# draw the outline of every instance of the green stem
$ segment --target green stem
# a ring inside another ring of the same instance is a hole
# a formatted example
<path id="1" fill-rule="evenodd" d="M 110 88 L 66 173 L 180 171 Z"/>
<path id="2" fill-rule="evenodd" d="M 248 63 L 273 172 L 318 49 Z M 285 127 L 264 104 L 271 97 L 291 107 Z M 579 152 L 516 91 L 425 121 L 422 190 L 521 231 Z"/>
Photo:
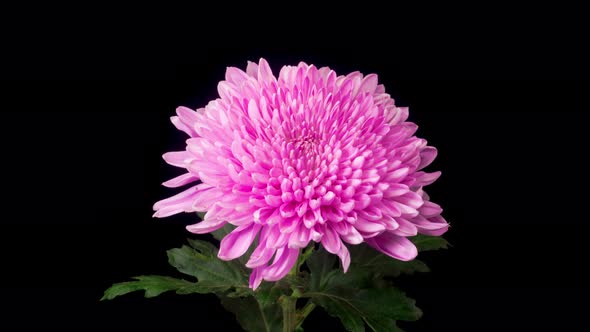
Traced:
<path id="1" fill-rule="evenodd" d="M 315 309 L 316 305 L 310 299 L 297 315 L 297 321 L 296 328 L 302 327 L 301 326 L 308 315 Z"/>
<path id="2" fill-rule="evenodd" d="M 283 332 L 292 332 L 295 330 L 296 316 L 296 304 L 297 298 L 291 295 L 289 296 L 285 295 L 281 297 L 281 303 L 283 315 Z M 298 272 L 299 265 L 296 263 L 289 273 L 289 276 L 296 276 Z"/>
<path id="3" fill-rule="evenodd" d="M 314 248 L 313 244 L 309 246 L 299 255 L 297 263 L 297 268 L 299 269 L 305 262 L 308 257 L 314 252 Z"/>
<path id="4" fill-rule="evenodd" d="M 283 314 L 283 332 L 293 332 L 295 328 L 296 316 L 296 303 L 297 299 L 290 296 L 283 296 L 281 303 Z"/>

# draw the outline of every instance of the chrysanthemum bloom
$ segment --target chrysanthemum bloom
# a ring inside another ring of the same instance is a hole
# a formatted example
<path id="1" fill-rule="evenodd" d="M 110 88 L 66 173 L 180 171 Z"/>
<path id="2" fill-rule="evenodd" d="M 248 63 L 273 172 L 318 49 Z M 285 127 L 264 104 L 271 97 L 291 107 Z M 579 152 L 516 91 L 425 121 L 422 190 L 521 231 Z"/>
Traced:
<path id="1" fill-rule="evenodd" d="M 168 187 L 178 187 L 200 180 L 198 184 L 179 194 L 154 204 L 155 217 L 164 217 L 183 212 L 206 212 L 203 221 L 186 227 L 191 232 L 199 234 L 211 232 L 229 223 L 238 227 L 220 242 L 219 259 L 230 260 L 242 256 L 258 236 L 257 246 L 245 266 L 252 269 L 249 286 L 255 289 L 263 280 L 275 281 L 284 277 L 296 263 L 299 251 L 312 241 L 319 242 L 328 252 L 338 255 L 346 272 L 350 262 L 350 256 L 345 243 L 353 245 L 365 242 L 393 258 L 406 261 L 415 258 L 418 249 L 406 238 L 417 234 L 440 235 L 447 230 L 448 224 L 441 216 L 441 208 L 430 200 L 422 188 L 438 179 L 440 172 L 426 173 L 421 170 L 435 159 L 437 150 L 415 135 L 417 125 L 406 121 L 409 109 L 396 106 L 374 74 L 364 76 L 357 72 L 342 77 L 326 67 L 320 68 L 303 63 L 282 67 L 277 80 L 265 59 L 261 59 L 258 64 L 249 62 L 246 71 L 229 67 L 224 80 L 217 85 L 220 98 L 195 111 L 184 107 L 177 108 L 177 116 L 171 118 L 174 125 L 189 135 L 186 151 L 165 153 L 163 157 L 169 164 L 186 169 L 187 173 L 163 183 Z"/>

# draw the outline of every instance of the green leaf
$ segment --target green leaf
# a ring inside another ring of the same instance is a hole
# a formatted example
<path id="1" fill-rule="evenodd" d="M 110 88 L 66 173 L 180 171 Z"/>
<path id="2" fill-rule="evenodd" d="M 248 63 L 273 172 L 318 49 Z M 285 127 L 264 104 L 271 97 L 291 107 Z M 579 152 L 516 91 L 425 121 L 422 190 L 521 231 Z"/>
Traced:
<path id="1" fill-rule="evenodd" d="M 356 248 L 354 254 L 358 261 L 351 266 L 349 271 L 345 274 L 339 269 L 335 269 L 336 263 L 334 256 L 322 249 L 316 252 L 306 261 L 311 272 L 309 289 L 302 296 L 309 297 L 318 305 L 322 307 L 331 315 L 340 319 L 346 330 L 354 332 L 365 331 L 365 322 L 373 331 L 401 331 L 395 324 L 395 320 L 417 320 L 421 315 L 421 311 L 415 306 L 414 301 L 406 297 L 402 292 L 390 286 L 383 280 L 383 276 L 392 276 L 421 269 L 423 264 L 414 266 L 401 264 L 407 262 L 400 262 L 379 253 L 369 248 Z"/>
<path id="2" fill-rule="evenodd" d="M 115 284 L 106 290 L 101 300 L 110 300 L 114 298 L 131 292 L 143 290 L 145 292 L 144 296 L 147 298 L 154 297 L 168 291 L 175 291 L 180 294 L 191 293 L 195 292 L 198 288 L 196 284 L 182 279 L 178 279 L 170 277 L 153 275 L 143 276 L 134 277 L 135 281 L 124 282 Z"/>
<path id="3" fill-rule="evenodd" d="M 439 236 L 428 236 L 419 234 L 408 238 L 415 244 L 419 251 L 429 251 L 441 249 L 447 249 L 450 245 L 447 240 Z"/>
<path id="4" fill-rule="evenodd" d="M 421 311 L 415 306 L 415 302 L 407 297 L 401 292 L 393 287 L 389 287 L 380 289 L 376 288 L 366 289 L 356 291 L 352 288 L 338 287 L 324 290 L 313 291 L 306 294 L 312 297 L 314 302 L 321 306 L 331 315 L 339 318 L 347 330 L 353 332 L 364 331 L 364 327 L 363 320 L 375 332 L 390 331 L 395 328 L 395 320 L 406 320 L 410 321 L 417 320 L 421 315 Z"/>
<path id="5" fill-rule="evenodd" d="M 185 246 L 179 248 L 168 250 L 169 263 L 181 272 L 195 277 L 199 280 L 198 285 L 212 292 L 222 292 L 232 288 L 248 288 L 246 276 L 237 263 L 230 261 L 222 261 L 217 256 L 217 249 L 211 244 L 207 242 L 198 240 L 190 240 L 191 247 Z"/>
<path id="6" fill-rule="evenodd" d="M 264 331 L 267 332 L 282 332 L 282 309 L 277 300 L 282 293 L 277 287 L 272 287 L 267 284 L 266 286 L 262 285 L 260 289 L 256 293 L 256 298 L 251 296 L 243 298 L 220 296 L 222 305 L 229 311 L 235 314 L 237 320 L 245 331 L 256 332 Z"/>
<path id="7" fill-rule="evenodd" d="M 306 263 L 312 273 L 310 275 L 310 287 L 313 289 L 323 289 L 326 285 L 326 284 L 333 275 L 335 271 L 336 262 L 337 257 L 326 252 L 323 247 L 319 250 L 314 252 L 306 261 Z"/>

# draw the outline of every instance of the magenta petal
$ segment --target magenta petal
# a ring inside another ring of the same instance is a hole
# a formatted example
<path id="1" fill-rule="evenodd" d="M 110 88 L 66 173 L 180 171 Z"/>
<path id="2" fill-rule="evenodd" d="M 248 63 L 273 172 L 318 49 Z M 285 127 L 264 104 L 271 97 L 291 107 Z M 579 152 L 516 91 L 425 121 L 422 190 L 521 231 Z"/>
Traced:
<path id="1" fill-rule="evenodd" d="M 180 167 L 186 167 L 187 165 L 187 161 L 193 158 L 195 158 L 187 151 L 177 151 L 173 152 L 168 152 L 164 154 L 163 154 L 162 158 L 169 164 L 173 166 Z"/>
<path id="2" fill-rule="evenodd" d="M 341 260 L 343 271 L 346 273 L 350 265 L 351 260 L 349 251 L 345 245 L 342 245 L 340 249 L 336 254 Z"/>
<path id="3" fill-rule="evenodd" d="M 203 234 L 212 232 L 224 226 L 227 222 L 223 220 L 219 219 L 208 219 L 210 220 L 205 220 L 195 224 L 186 226 L 186 228 L 189 232 L 197 234 Z"/>
<path id="4" fill-rule="evenodd" d="M 306 247 L 312 238 L 312 231 L 308 228 L 302 223 L 300 223 L 295 231 L 291 233 L 288 244 L 288 248 L 302 248 Z"/>
<path id="5" fill-rule="evenodd" d="M 263 279 L 262 275 L 263 273 L 261 272 L 265 269 L 263 268 L 264 267 L 254 268 L 249 278 L 249 287 L 254 290 L 258 288 L 261 283 Z"/>
<path id="6" fill-rule="evenodd" d="M 424 205 L 419 209 L 419 211 L 422 216 L 427 218 L 436 216 L 441 214 L 442 212 L 442 208 L 437 204 L 429 201 L 425 201 Z"/>
<path id="7" fill-rule="evenodd" d="M 204 189 L 196 196 L 194 201 L 192 207 L 194 211 L 201 212 L 208 211 L 215 204 L 221 201 L 222 197 L 224 197 L 224 192 L 216 188 L 210 187 L 208 189 Z"/>
<path id="8" fill-rule="evenodd" d="M 426 146 L 420 153 L 420 158 L 421 160 L 419 165 L 417 169 L 419 170 L 431 164 L 434 159 L 436 158 L 437 154 L 437 149 L 433 147 L 429 146 Z"/>
<path id="9" fill-rule="evenodd" d="M 191 137 L 195 137 L 198 136 L 198 135 L 195 130 L 186 124 L 177 116 L 174 116 L 170 117 L 170 120 L 176 128 L 184 132 Z"/>
<path id="10" fill-rule="evenodd" d="M 205 184 L 199 184 L 188 189 L 172 197 L 159 201 L 154 204 L 153 208 L 156 212 L 153 217 L 164 217 L 181 212 L 190 212 L 195 211 L 193 205 L 194 203 L 200 196 L 205 194 L 211 187 Z"/>
<path id="11" fill-rule="evenodd" d="M 415 224 L 403 218 L 396 218 L 396 222 L 398 223 L 398 227 L 394 230 L 391 231 L 393 234 L 406 237 L 410 236 L 414 236 L 418 234 L 418 229 Z"/>
<path id="12" fill-rule="evenodd" d="M 293 266 L 296 262 L 299 254 L 299 249 L 292 249 L 284 247 L 277 250 L 275 259 L 273 263 L 267 268 L 263 272 L 263 276 L 264 280 L 271 281 L 276 281 L 281 279 L 289 273 Z"/>
<path id="13" fill-rule="evenodd" d="M 289 238 L 290 234 L 286 233 L 281 233 L 278 227 L 274 227 L 268 231 L 268 235 L 266 237 L 266 246 L 269 248 L 275 248 L 283 247 L 287 242 Z"/>
<path id="14" fill-rule="evenodd" d="M 332 228 L 338 233 L 343 241 L 354 245 L 359 244 L 363 242 L 363 237 L 354 227 L 349 224 L 345 222 L 336 223 L 332 224 Z"/>
<path id="15" fill-rule="evenodd" d="M 258 76 L 258 81 L 261 82 L 268 84 L 272 83 L 276 80 L 268 63 L 265 59 L 261 58 L 259 62 L 258 69 L 257 78 Z"/>
<path id="16" fill-rule="evenodd" d="M 253 62 L 249 61 L 247 62 L 247 66 L 246 73 L 251 77 L 256 78 L 257 76 L 258 68 L 258 64 L 257 64 Z"/>
<path id="17" fill-rule="evenodd" d="M 414 184 L 412 185 L 415 187 L 420 187 L 425 186 L 431 184 L 435 181 L 440 177 L 441 173 L 440 171 L 436 171 L 438 172 L 429 173 L 421 172 L 417 172 L 415 176 L 416 176 L 416 180 Z"/>
<path id="18" fill-rule="evenodd" d="M 332 229 L 328 224 L 324 228 L 323 234 L 321 242 L 324 248 L 329 252 L 335 254 L 341 250 L 342 243 L 340 238 L 337 232 Z"/>
<path id="19" fill-rule="evenodd" d="M 220 244 L 220 248 L 218 253 L 218 257 L 223 260 L 230 260 L 242 256 L 248 249 L 254 240 L 261 227 L 259 224 L 251 223 L 250 224 L 244 225 L 237 228 L 223 238 Z"/>
<path id="20" fill-rule="evenodd" d="M 266 241 L 262 240 L 257 247 L 253 252 L 250 257 L 247 263 L 246 262 L 246 267 L 251 268 L 255 268 L 267 264 L 275 253 L 276 249 L 272 248 L 268 248 L 266 245 Z"/>
<path id="21" fill-rule="evenodd" d="M 357 230 L 362 232 L 369 233 L 380 232 L 385 231 L 386 227 L 381 223 L 377 221 L 369 221 L 365 219 L 361 218 L 358 218 L 354 225 L 354 226 Z"/>
<path id="22" fill-rule="evenodd" d="M 418 252 L 416 246 L 409 240 L 406 237 L 398 236 L 389 232 L 385 232 L 378 236 L 367 240 L 367 243 L 376 249 L 391 257 L 404 261 L 408 261 L 413 259 L 417 256 Z"/>
<path id="23" fill-rule="evenodd" d="M 186 173 L 181 175 L 167 181 L 161 184 L 163 185 L 170 188 L 174 188 L 182 186 L 195 181 L 199 179 L 198 177 L 191 173 Z"/>
<path id="24" fill-rule="evenodd" d="M 432 236 L 439 236 L 443 234 L 448 230 L 449 226 L 445 219 L 441 216 L 432 217 L 427 219 L 421 216 L 419 216 L 411 220 L 417 228 L 419 233 Z"/>

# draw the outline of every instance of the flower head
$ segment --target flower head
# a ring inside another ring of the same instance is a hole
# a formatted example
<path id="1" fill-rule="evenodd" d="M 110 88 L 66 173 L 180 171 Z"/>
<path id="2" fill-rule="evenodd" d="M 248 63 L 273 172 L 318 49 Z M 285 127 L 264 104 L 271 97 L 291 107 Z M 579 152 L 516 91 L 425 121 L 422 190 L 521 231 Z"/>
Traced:
<path id="1" fill-rule="evenodd" d="M 186 227 L 189 231 L 198 234 L 212 232 L 229 223 L 237 227 L 221 241 L 218 257 L 224 260 L 231 260 L 244 254 L 258 236 L 257 245 L 245 266 L 253 269 L 249 286 L 256 289 L 262 280 L 275 281 L 284 277 L 296 263 L 300 248 L 304 248 L 312 241 L 320 243 L 328 252 L 338 255 L 346 272 L 351 261 L 346 244 L 354 245 L 364 242 L 392 257 L 401 260 L 412 260 L 417 254 L 417 248 L 406 238 L 417 234 L 440 235 L 449 228 L 437 204 L 431 202 L 422 188 L 438 179 L 440 172 L 428 173 L 420 171 L 436 157 L 437 150 L 415 135 L 417 125 L 406 121 L 409 109 L 396 106 L 374 74 L 364 76 L 357 72 L 342 77 L 326 67 L 320 68 L 302 63 L 296 66 L 284 66 L 276 79 L 265 59 L 260 59 L 258 64 L 249 62 L 246 71 L 231 67 L 227 69 L 225 79 L 218 84 L 219 98 L 196 111 L 180 106 L 171 122 L 190 137 L 185 151 L 165 153 L 163 157 L 168 164 L 187 169 L 186 173 L 164 183 L 168 187 L 178 187 L 201 180 L 199 184 L 154 205 L 155 217 L 164 217 L 183 212 L 206 212 L 203 221 Z"/>

